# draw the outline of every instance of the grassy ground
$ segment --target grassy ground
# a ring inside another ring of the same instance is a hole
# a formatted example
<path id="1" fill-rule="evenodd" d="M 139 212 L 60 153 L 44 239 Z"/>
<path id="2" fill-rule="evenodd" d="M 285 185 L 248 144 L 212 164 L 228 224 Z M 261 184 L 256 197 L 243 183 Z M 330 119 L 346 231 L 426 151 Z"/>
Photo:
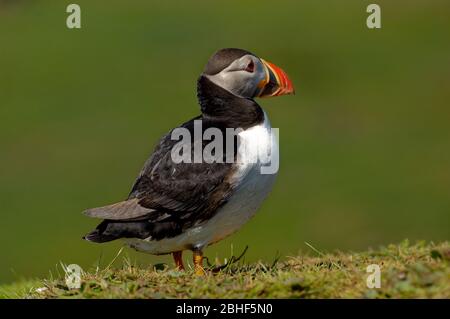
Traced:
<path id="1" fill-rule="evenodd" d="M 450 243 L 431 244 L 421 243 L 410 245 L 406 241 L 398 245 L 392 245 L 375 250 L 357 253 L 339 253 L 325 254 L 312 247 L 313 252 L 317 256 L 303 256 L 289 257 L 283 262 L 275 261 L 271 264 L 256 263 L 248 264 L 233 257 L 228 262 L 228 266 L 217 272 L 209 271 L 206 277 L 194 276 L 192 269 L 181 273 L 166 265 L 157 265 L 152 269 L 142 269 L 131 264 L 125 259 L 120 269 L 114 269 L 110 265 L 102 269 L 94 269 L 83 274 L 81 289 L 68 289 L 63 279 L 54 279 L 27 281 L 0 287 L 0 297 L 7 298 L 450 298 Z M 368 289 L 366 283 L 367 276 L 366 267 L 371 264 L 378 264 L 381 268 L 381 289 Z"/>

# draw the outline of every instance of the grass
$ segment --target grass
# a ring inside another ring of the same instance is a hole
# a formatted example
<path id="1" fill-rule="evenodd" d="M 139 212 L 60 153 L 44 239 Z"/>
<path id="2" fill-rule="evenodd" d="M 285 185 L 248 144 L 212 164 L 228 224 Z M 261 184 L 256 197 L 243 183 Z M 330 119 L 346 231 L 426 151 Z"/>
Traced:
<path id="1" fill-rule="evenodd" d="M 98 267 L 82 274 L 81 289 L 68 289 L 63 278 L 25 281 L 6 286 L 0 286 L 0 298 L 450 298 L 450 242 L 436 244 L 422 242 L 412 245 L 405 241 L 397 245 L 393 245 L 363 252 L 347 252 L 323 253 L 309 244 L 312 256 L 302 256 L 288 257 L 283 261 L 276 260 L 271 264 L 259 263 L 247 264 L 240 258 L 231 257 L 225 267 L 215 272 L 209 271 L 205 278 L 194 275 L 192 269 L 185 272 L 176 271 L 171 265 L 158 264 L 151 269 L 144 269 L 132 264 L 128 259 L 124 259 L 121 267 L 113 268 L 114 259 L 108 266 L 102 269 Z M 369 264 L 378 264 L 381 268 L 381 289 L 369 289 L 366 284 L 367 275 L 366 269 Z M 209 265 L 210 270 L 217 266 Z"/>

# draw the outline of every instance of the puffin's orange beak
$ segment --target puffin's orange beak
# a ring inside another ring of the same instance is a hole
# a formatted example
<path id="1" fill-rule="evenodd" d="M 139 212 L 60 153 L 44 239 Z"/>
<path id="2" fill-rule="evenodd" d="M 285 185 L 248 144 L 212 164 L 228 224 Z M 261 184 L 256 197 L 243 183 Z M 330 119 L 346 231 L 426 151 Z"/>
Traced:
<path id="1" fill-rule="evenodd" d="M 291 81 L 285 72 L 280 68 L 274 64 L 267 61 L 261 59 L 266 72 L 266 78 L 260 82 L 258 86 L 260 89 L 258 97 L 268 97 L 284 95 L 291 94 L 295 94 L 295 90 Z"/>

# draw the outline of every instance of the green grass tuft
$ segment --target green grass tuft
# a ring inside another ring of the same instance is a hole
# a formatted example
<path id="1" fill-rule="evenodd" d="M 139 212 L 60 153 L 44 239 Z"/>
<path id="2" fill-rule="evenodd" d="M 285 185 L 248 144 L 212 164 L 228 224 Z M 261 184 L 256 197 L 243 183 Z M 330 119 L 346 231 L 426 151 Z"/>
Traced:
<path id="1" fill-rule="evenodd" d="M 405 241 L 398 245 L 390 245 L 379 249 L 356 253 L 324 253 L 307 244 L 315 256 L 302 256 L 288 257 L 283 261 L 276 261 L 270 264 L 261 263 L 247 264 L 238 258 L 232 258 L 228 265 L 215 272 L 210 272 L 204 277 L 194 276 L 192 269 L 185 272 L 177 271 L 166 265 L 159 265 L 151 269 L 142 269 L 125 259 L 120 269 L 114 269 L 111 264 L 103 269 L 94 269 L 83 274 L 81 289 L 68 289 L 63 278 L 57 279 L 37 280 L 0 287 L 0 297 L 7 298 L 450 298 L 450 244 L 446 242 L 438 244 L 420 242 L 412 246 Z M 381 268 L 381 289 L 369 289 L 366 285 L 367 272 L 366 267 L 371 264 L 378 264 Z M 217 266 L 211 265 L 211 269 Z"/>

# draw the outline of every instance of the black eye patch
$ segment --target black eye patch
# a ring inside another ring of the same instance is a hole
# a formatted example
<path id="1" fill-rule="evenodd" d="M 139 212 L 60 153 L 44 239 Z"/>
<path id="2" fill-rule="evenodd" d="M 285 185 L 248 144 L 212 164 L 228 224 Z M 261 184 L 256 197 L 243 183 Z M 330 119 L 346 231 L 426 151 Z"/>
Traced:
<path id="1" fill-rule="evenodd" d="M 255 66 L 253 61 L 250 61 L 247 65 L 245 69 L 245 71 L 252 73 L 254 72 L 254 70 Z"/>

